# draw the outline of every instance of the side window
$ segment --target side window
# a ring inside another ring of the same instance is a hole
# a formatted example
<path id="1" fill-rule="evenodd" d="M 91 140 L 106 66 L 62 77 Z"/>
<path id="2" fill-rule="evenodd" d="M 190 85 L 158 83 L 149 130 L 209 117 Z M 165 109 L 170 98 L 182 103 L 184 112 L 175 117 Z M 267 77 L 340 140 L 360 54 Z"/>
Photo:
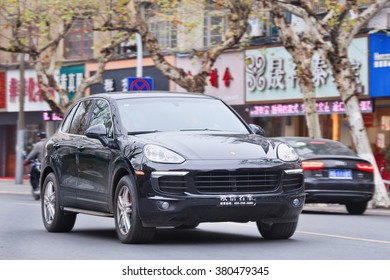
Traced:
<path id="1" fill-rule="evenodd" d="M 61 131 L 65 133 L 71 133 L 69 132 L 70 130 L 71 124 L 74 114 L 77 109 L 78 105 L 75 105 L 67 115 L 61 127 Z"/>
<path id="2" fill-rule="evenodd" d="M 102 124 L 106 127 L 106 131 L 109 138 L 113 138 L 113 128 L 110 110 L 108 102 L 104 100 L 100 99 L 94 104 L 93 111 L 92 110 L 91 120 L 89 124 L 89 127 L 97 124 Z"/>
<path id="3" fill-rule="evenodd" d="M 69 133 L 73 134 L 84 135 L 87 126 L 88 120 L 88 115 L 91 109 L 91 107 L 93 103 L 90 100 L 88 101 L 81 102 L 76 111 L 73 118 L 69 131 Z"/>

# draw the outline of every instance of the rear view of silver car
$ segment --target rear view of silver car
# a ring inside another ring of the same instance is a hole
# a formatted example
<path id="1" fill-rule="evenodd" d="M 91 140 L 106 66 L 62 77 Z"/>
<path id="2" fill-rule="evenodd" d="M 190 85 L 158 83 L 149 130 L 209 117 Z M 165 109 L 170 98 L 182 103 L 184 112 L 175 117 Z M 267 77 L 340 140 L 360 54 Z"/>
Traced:
<path id="1" fill-rule="evenodd" d="M 302 166 L 304 170 L 306 198 L 306 203 L 335 203 L 345 205 L 347 210 L 350 214 L 363 214 L 367 208 L 368 201 L 372 199 L 374 192 L 374 169 L 371 163 L 363 159 L 346 146 L 340 142 L 327 139 L 316 139 L 305 137 L 281 137 L 280 139 L 290 144 L 296 150 L 302 161 Z"/>

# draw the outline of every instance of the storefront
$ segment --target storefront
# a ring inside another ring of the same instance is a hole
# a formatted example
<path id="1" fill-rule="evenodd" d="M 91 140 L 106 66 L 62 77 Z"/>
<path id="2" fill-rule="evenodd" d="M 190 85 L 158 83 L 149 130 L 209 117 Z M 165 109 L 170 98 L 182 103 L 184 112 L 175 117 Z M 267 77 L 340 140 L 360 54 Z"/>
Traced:
<path id="1" fill-rule="evenodd" d="M 20 109 L 19 96 L 20 74 L 20 70 L 8 70 L 0 73 L 0 163 L 0 177 L 13 177 L 15 173 L 16 151 L 16 135 Z M 48 123 L 52 123 L 52 118 L 48 119 L 47 112 L 51 111 L 48 105 L 42 98 L 37 81 L 35 70 L 25 69 L 25 85 L 24 112 L 25 127 L 24 140 L 24 149 L 27 154 L 32 145 L 36 140 L 35 134 L 39 131 L 47 131 Z"/>
<path id="2" fill-rule="evenodd" d="M 293 62 L 291 56 L 283 46 L 269 46 L 265 48 L 249 49 L 245 51 L 245 98 L 248 114 L 253 123 L 259 124 L 265 129 L 267 136 L 307 136 L 308 132 L 304 115 L 303 97 L 300 91 L 296 66 Z M 316 94 L 317 108 L 323 137 L 339 140 L 348 145 L 353 143 L 349 134 L 348 125 L 344 113 L 344 106 L 335 85 L 330 69 L 317 54 L 313 59 L 313 81 L 316 88 Z M 367 36 L 353 39 L 349 51 L 349 55 L 356 73 L 356 79 L 362 90 L 360 105 L 363 113 L 372 113 L 373 105 L 368 94 L 368 64 L 367 60 L 368 46 Z"/>
<path id="3" fill-rule="evenodd" d="M 103 75 L 103 81 L 101 84 L 91 85 L 89 93 L 91 94 L 104 93 L 122 91 L 128 91 L 129 86 L 128 83 L 128 78 L 136 76 L 137 59 L 129 59 L 127 60 L 120 60 L 107 63 Z M 147 77 L 153 79 L 153 90 L 169 91 L 173 86 L 173 82 L 170 82 L 167 77 L 162 74 L 155 66 L 151 58 L 144 58 L 142 62 L 143 77 Z M 88 63 L 85 67 L 85 72 L 87 77 L 92 76 L 96 72 L 98 65 L 97 63 Z M 170 63 L 174 63 L 174 57 L 172 56 L 165 57 Z"/>
<path id="4" fill-rule="evenodd" d="M 369 42 L 370 46 L 369 57 L 370 83 L 370 97 L 375 101 L 375 109 L 372 118 L 372 124 L 369 130 L 370 139 L 373 139 L 373 148 L 376 153 L 384 153 L 386 149 L 388 149 L 390 142 L 390 36 L 385 32 L 377 32 L 369 35 Z"/>

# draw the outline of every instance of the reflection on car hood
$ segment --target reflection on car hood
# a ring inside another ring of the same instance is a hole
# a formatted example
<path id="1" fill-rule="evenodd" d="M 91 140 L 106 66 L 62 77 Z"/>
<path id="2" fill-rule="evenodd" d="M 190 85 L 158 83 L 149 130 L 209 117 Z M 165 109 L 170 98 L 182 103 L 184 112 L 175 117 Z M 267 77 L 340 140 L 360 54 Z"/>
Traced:
<path id="1" fill-rule="evenodd" d="M 274 143 L 261 136 L 253 134 L 219 134 L 202 133 L 182 132 L 178 133 L 174 132 L 165 132 L 159 133 L 144 134 L 137 136 L 154 143 L 168 148 L 179 153 L 188 159 L 242 159 L 257 159 L 266 157 L 271 158 L 276 158 L 276 151 Z"/>

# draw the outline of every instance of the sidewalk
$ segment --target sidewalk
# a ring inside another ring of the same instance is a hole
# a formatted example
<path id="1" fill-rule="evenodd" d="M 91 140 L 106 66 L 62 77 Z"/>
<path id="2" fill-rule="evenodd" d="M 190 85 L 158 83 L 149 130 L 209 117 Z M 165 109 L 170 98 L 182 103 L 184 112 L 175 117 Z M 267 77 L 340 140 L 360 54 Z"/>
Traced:
<path id="1" fill-rule="evenodd" d="M 26 195 L 31 195 L 31 188 L 29 179 L 25 179 L 23 180 L 23 184 L 16 184 L 16 182 L 15 178 L 0 178 L 0 194 L 18 194 L 23 195 L 28 194 Z"/>

